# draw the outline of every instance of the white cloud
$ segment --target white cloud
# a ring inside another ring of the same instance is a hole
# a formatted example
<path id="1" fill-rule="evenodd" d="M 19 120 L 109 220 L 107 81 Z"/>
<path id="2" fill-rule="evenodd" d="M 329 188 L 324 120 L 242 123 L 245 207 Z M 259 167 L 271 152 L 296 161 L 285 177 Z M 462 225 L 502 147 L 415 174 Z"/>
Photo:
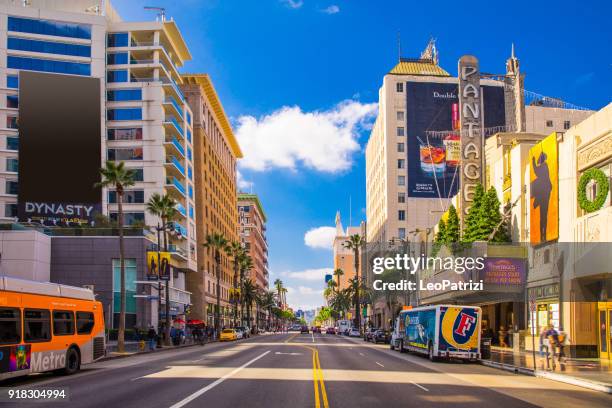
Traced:
<path id="1" fill-rule="evenodd" d="M 284 4 L 287 7 L 293 9 L 297 9 L 303 6 L 303 1 L 301 0 L 280 0 L 280 2 Z"/>
<path id="2" fill-rule="evenodd" d="M 352 163 L 352 154 L 360 149 L 358 141 L 358 131 L 366 127 L 375 114 L 378 106 L 374 103 L 365 104 L 352 100 L 346 100 L 325 111 L 304 112 L 299 106 L 290 107 L 286 106 L 268 115 L 258 118 L 251 116 L 239 116 L 236 134 L 245 157 L 239 162 L 241 167 L 262 172 L 272 168 L 283 168 L 293 170 L 300 166 L 323 172 L 334 173 L 349 169 Z"/>
<path id="3" fill-rule="evenodd" d="M 243 175 L 240 171 L 237 171 L 237 185 L 239 190 L 246 192 L 250 192 L 252 189 L 254 185 L 255 184 L 251 181 L 246 180 Z"/>
<path id="4" fill-rule="evenodd" d="M 287 287 L 287 302 L 294 310 L 299 309 L 312 309 L 324 305 L 323 289 L 307 287 L 308 286 L 300 286 L 296 287 Z"/>
<path id="5" fill-rule="evenodd" d="M 299 280 L 314 281 L 318 281 L 324 284 L 324 279 L 326 274 L 332 274 L 333 270 L 332 268 L 319 268 L 317 269 L 308 269 L 301 271 L 289 271 L 281 272 L 280 275 L 287 278 L 291 278 Z"/>
<path id="6" fill-rule="evenodd" d="M 321 10 L 321 12 L 328 14 L 335 14 L 340 12 L 340 10 L 339 6 L 335 5 L 331 5 L 326 8 Z"/>
<path id="7" fill-rule="evenodd" d="M 336 228 L 325 226 L 314 228 L 307 231 L 304 236 L 304 242 L 306 246 L 313 248 L 332 249 L 334 239 L 336 235 Z"/>

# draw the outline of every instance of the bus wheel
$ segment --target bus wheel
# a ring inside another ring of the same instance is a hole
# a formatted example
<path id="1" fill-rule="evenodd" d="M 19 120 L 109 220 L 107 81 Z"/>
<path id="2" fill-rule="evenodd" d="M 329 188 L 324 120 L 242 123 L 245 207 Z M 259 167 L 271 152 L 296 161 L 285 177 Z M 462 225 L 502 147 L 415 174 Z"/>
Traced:
<path id="1" fill-rule="evenodd" d="M 73 347 L 68 349 L 66 356 L 66 362 L 65 367 L 63 370 L 63 374 L 68 375 L 76 373 L 80 368 L 80 356 L 77 350 Z"/>

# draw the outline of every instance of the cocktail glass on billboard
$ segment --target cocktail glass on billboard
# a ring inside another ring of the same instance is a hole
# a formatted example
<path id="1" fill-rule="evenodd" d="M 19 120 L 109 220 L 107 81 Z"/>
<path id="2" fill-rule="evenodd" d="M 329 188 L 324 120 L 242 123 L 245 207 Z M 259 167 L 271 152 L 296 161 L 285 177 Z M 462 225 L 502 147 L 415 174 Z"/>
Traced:
<path id="1" fill-rule="evenodd" d="M 445 156 L 446 156 L 445 148 L 441 146 L 424 145 L 420 144 L 420 165 L 424 175 L 432 178 L 436 176 L 441 177 L 444 175 L 446 168 Z"/>

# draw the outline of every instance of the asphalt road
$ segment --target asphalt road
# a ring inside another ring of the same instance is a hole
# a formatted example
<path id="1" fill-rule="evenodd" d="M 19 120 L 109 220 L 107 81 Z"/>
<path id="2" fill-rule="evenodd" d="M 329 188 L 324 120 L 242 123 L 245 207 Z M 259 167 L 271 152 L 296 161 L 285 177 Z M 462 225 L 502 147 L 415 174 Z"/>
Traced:
<path id="1" fill-rule="evenodd" d="M 0 385 L 5 387 L 66 388 L 70 394 L 70 403 L 5 403 L 0 406 L 30 407 L 100 407 L 104 408 L 209 407 L 270 407 L 289 408 L 312 407 L 321 408 L 334 407 L 496 407 L 612 407 L 612 396 L 544 379 L 512 374 L 476 364 L 450 363 L 432 363 L 423 357 L 390 351 L 387 345 L 372 345 L 361 340 L 331 335 L 290 333 L 275 335 L 265 335 L 230 343 L 218 343 L 106 361 L 83 367 L 82 372 L 76 375 L 65 377 L 46 374 L 11 380 Z"/>

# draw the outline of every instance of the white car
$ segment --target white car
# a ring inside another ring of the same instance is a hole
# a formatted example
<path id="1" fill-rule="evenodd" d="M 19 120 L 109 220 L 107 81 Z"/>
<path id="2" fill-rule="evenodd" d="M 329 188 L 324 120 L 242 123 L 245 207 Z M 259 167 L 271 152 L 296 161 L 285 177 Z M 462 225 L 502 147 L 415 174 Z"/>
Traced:
<path id="1" fill-rule="evenodd" d="M 236 333 L 236 340 L 245 338 L 244 333 L 241 329 L 235 329 Z"/>
<path id="2" fill-rule="evenodd" d="M 361 335 L 359 329 L 352 327 L 349 331 L 348 335 L 350 336 L 348 337 L 361 337 Z"/>

